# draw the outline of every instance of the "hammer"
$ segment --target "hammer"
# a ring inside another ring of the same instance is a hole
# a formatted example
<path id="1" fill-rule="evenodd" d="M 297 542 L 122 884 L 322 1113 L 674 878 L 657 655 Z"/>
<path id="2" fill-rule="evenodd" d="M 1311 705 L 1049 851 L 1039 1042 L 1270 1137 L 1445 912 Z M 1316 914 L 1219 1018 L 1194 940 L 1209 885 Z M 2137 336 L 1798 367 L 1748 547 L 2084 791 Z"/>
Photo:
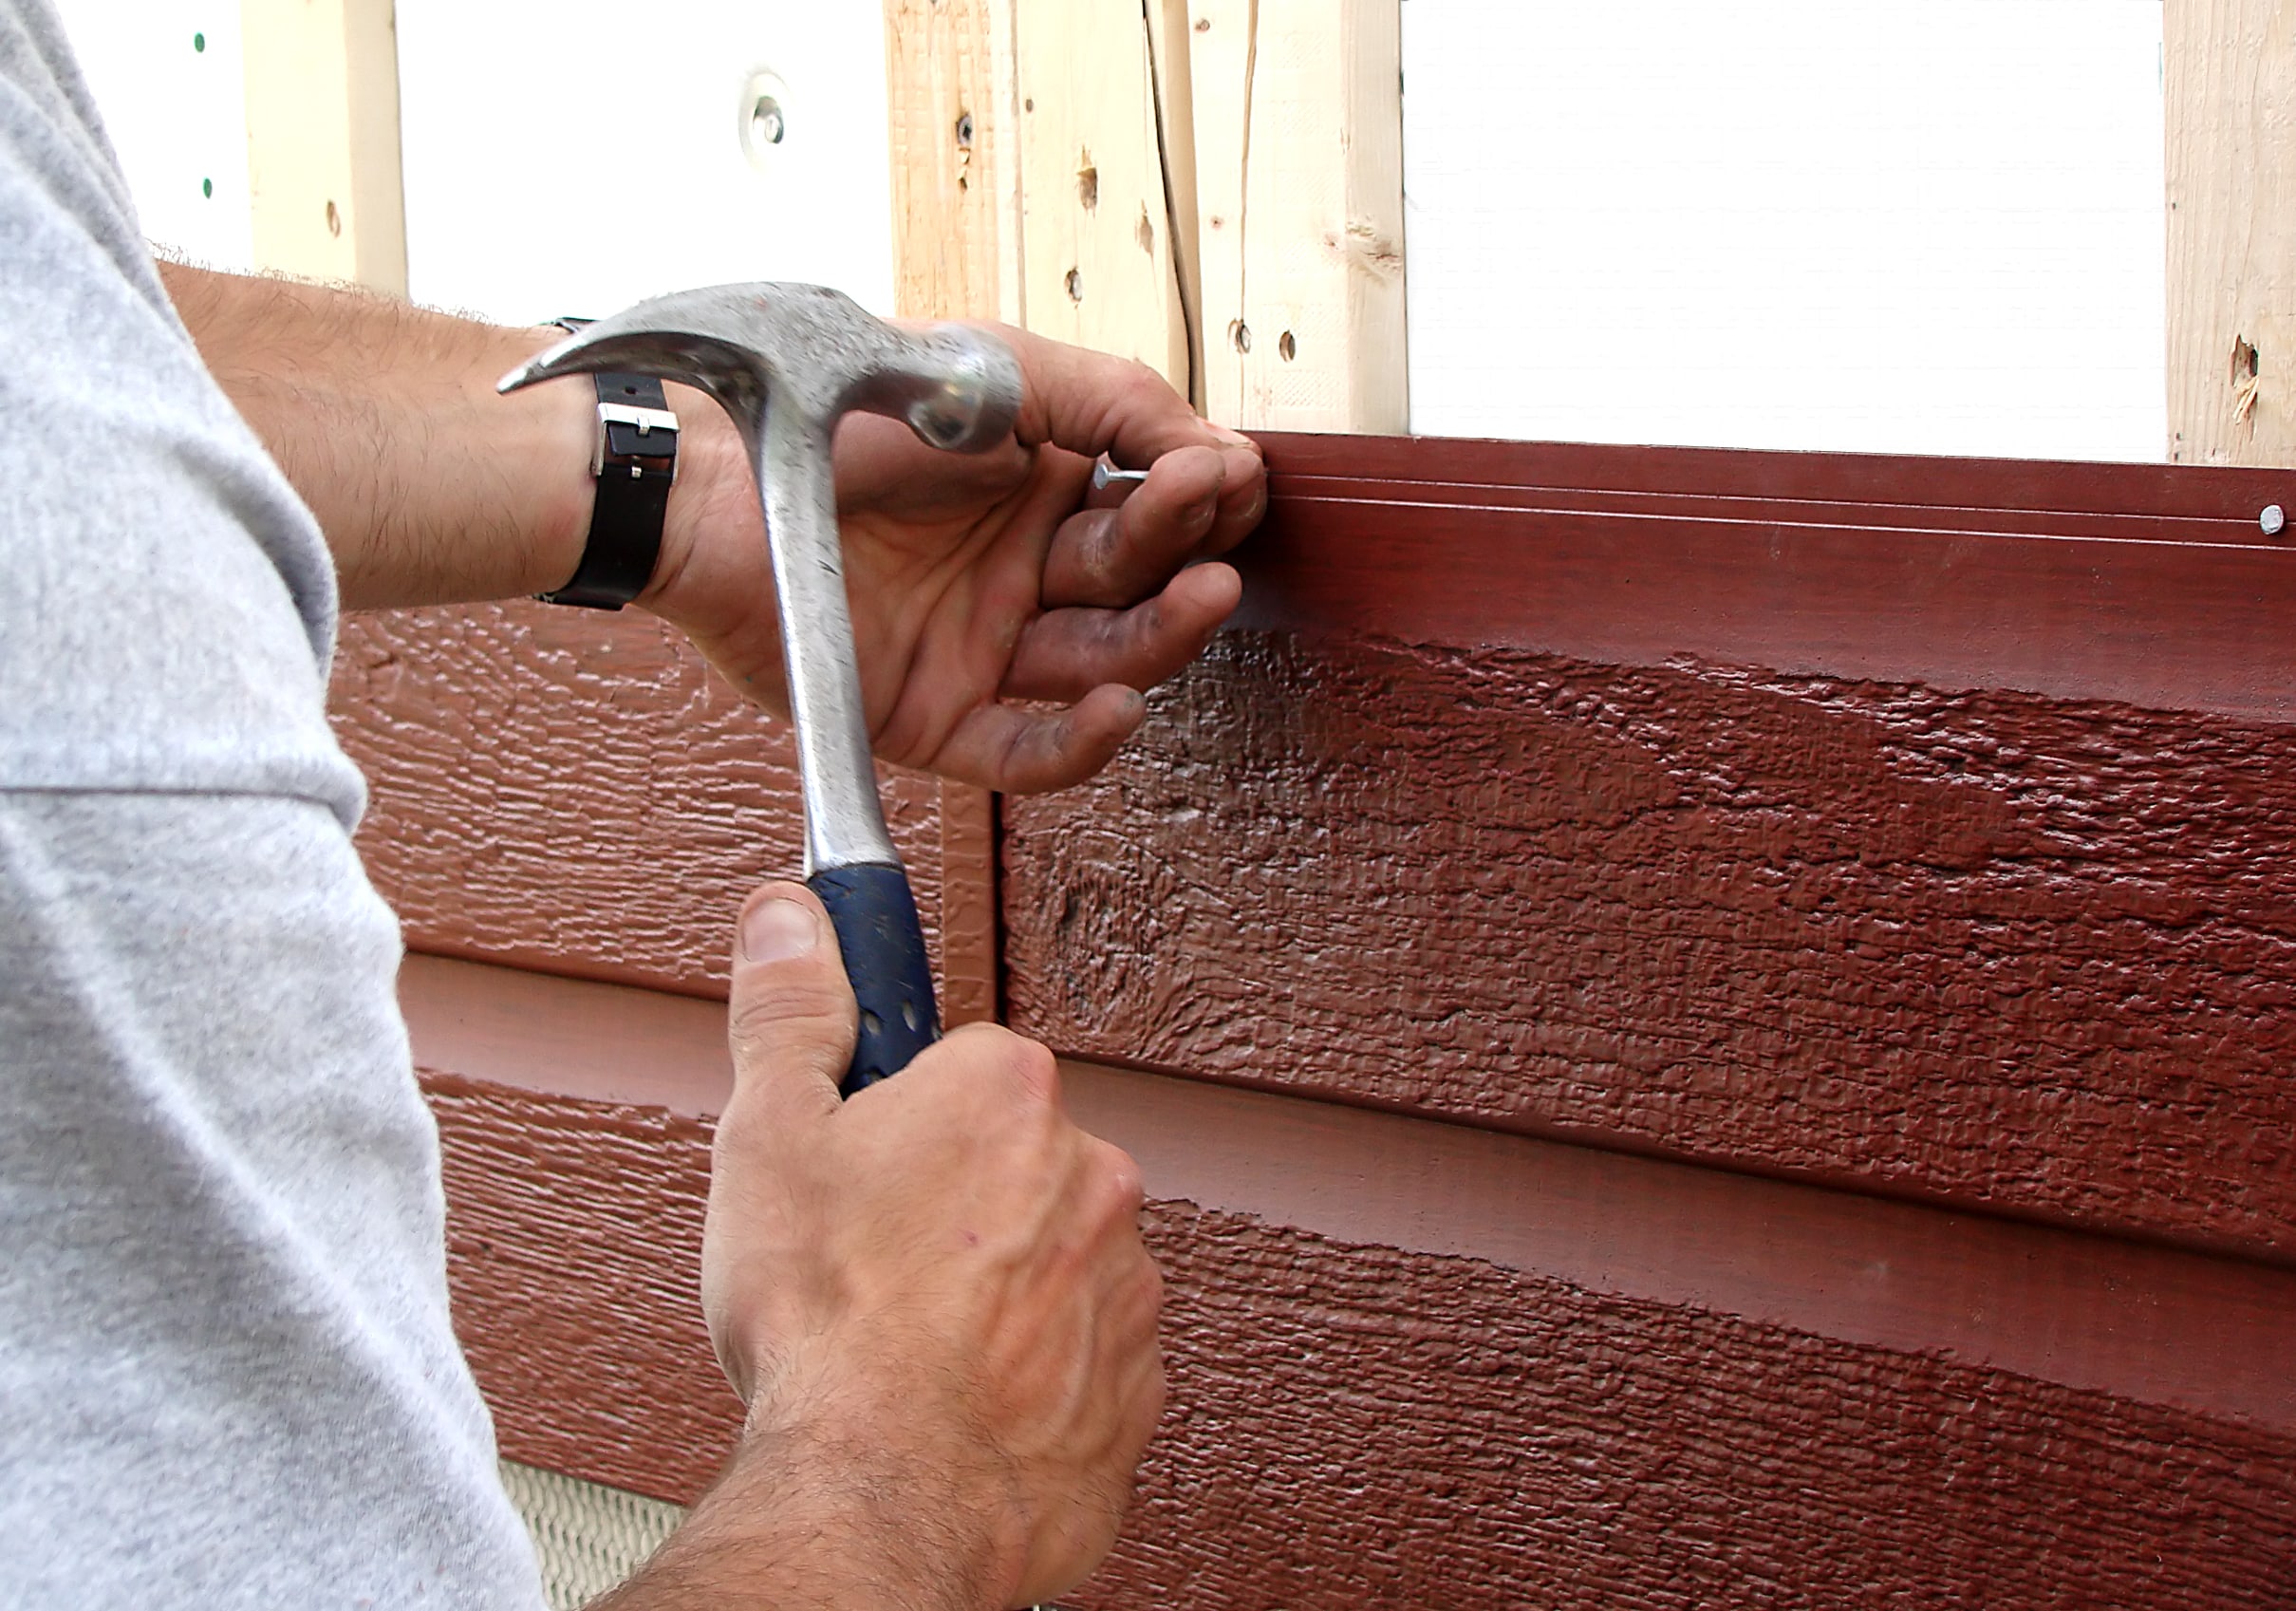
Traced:
<path id="1" fill-rule="evenodd" d="M 940 1035 L 932 981 L 909 881 L 887 831 L 876 785 L 845 585 L 831 457 L 833 430 L 842 415 L 858 409 L 904 420 L 926 444 L 950 451 L 981 452 L 1003 440 L 1016 423 L 1022 393 L 1019 367 L 1008 347 L 986 332 L 953 325 L 914 333 L 884 323 L 834 290 L 802 285 L 743 284 L 695 290 L 652 299 L 588 326 L 502 379 L 500 392 L 583 371 L 636 372 L 695 385 L 731 416 L 751 455 L 771 553 L 789 695 L 801 769 L 806 835 L 806 882 L 829 910 L 860 1010 L 855 1055 L 840 1088 L 847 1096 L 899 1071 Z"/>

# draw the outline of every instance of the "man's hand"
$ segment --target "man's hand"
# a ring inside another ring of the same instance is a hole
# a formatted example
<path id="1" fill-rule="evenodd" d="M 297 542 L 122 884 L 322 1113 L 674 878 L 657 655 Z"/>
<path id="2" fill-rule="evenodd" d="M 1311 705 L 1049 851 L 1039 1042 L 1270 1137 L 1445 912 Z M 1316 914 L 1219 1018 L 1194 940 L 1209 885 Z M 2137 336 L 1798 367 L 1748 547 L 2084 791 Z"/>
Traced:
<path id="1" fill-rule="evenodd" d="M 1243 538 L 1265 508 L 1262 462 L 1248 440 L 1205 423 L 1150 369 L 1002 328 L 1021 365 L 1026 392 L 1015 440 L 999 451 L 961 457 L 926 448 L 901 423 L 873 416 L 849 416 L 837 438 L 837 472 L 849 586 L 868 718 L 878 755 L 889 760 L 1015 793 L 1063 787 L 1098 771 L 1141 721 L 1144 691 L 1179 670 L 1201 650 L 1241 595 L 1235 571 L 1210 560 Z M 689 447 L 655 585 L 642 602 L 679 624 L 732 681 L 767 707 L 785 711 L 779 636 L 754 482 L 739 443 L 714 405 L 681 388 L 676 400 Z M 1082 509 L 1092 459 L 1104 452 L 1150 473 L 1128 498 Z"/>
<path id="2" fill-rule="evenodd" d="M 1216 560 L 1258 521 L 1266 501 L 1260 456 L 1245 439 L 1204 423 L 1150 370 L 1010 329 L 1026 389 L 1016 440 L 998 451 L 968 457 L 929 450 L 895 421 L 849 416 L 836 441 L 848 581 L 875 750 L 888 759 L 1017 793 L 1074 783 L 1104 764 L 1145 714 L 1140 694 L 1195 656 L 1240 597 L 1236 573 Z M 494 383 L 563 332 L 492 327 L 337 288 L 220 273 L 163 262 L 161 274 L 211 369 L 321 520 L 348 609 L 519 597 L 564 585 L 579 563 L 590 517 L 594 391 L 581 376 L 497 397 Z M 683 440 L 662 559 L 644 603 L 686 629 L 719 668 L 767 708 L 784 710 L 775 604 L 751 470 L 731 423 L 700 392 L 670 387 Z M 1104 451 L 1150 476 L 1119 504 L 1084 509 L 1092 459 Z"/>
<path id="3" fill-rule="evenodd" d="M 1033 1602 L 1073 1587 L 1111 1547 L 1163 1396 L 1155 1327 L 1162 1285 L 1138 1236 L 1141 1182 L 1129 1158 L 1067 1120 L 1051 1055 L 999 1028 L 971 1025 L 926 1051 L 902 1074 L 841 1104 L 835 1088 L 853 1043 L 855 1009 L 830 923 L 802 886 L 763 888 L 744 911 L 730 1008 L 737 1088 L 719 1122 L 703 1261 L 703 1302 L 721 1362 L 751 1408 L 745 1438 L 723 1477 L 645 1570 L 608 1603 L 617 1611 L 741 1603 L 805 1611 L 884 1605 L 910 1611 L 983 1611 Z"/>

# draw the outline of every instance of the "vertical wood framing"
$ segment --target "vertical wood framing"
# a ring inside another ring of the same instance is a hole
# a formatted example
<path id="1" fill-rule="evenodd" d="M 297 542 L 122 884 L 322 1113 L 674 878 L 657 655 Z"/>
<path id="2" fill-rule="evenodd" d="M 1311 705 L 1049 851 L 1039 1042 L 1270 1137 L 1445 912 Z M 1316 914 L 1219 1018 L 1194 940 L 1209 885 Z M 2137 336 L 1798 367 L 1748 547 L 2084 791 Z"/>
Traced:
<path id="1" fill-rule="evenodd" d="M 2167 191 L 2169 458 L 2175 462 L 2296 465 L 2296 14 L 2275 0 L 2167 0 L 2163 12 Z"/>
<path id="2" fill-rule="evenodd" d="M 1204 299 L 1206 407 L 1213 418 L 1238 427 L 1394 434 L 1409 428 L 1404 287 L 1399 0 L 1192 0 L 1190 35 Z"/>
<path id="3" fill-rule="evenodd" d="M 897 309 L 904 316 L 1023 319 L 1017 268 L 1019 172 L 1009 59 L 1010 0 L 887 0 L 886 12 Z"/>
<path id="4" fill-rule="evenodd" d="M 998 319 L 1023 322 L 1019 266 L 1017 105 L 1013 81 L 1011 0 L 886 0 L 897 310 L 905 317 Z M 944 1020 L 949 1025 L 995 1020 L 999 1008 L 994 796 L 984 790 L 943 781 L 939 801 L 943 861 L 942 961 Z"/>
<path id="5" fill-rule="evenodd" d="M 1056 338 L 1148 363 L 1186 395 L 1194 395 L 1189 282 L 1182 199 L 1193 189 L 1185 62 L 1172 47 L 1185 34 L 1183 0 L 1017 0 L 1015 15 L 1015 62 L 1021 110 L 1022 293 L 1030 328 Z"/>
<path id="6" fill-rule="evenodd" d="M 389 294 L 405 295 L 407 275 L 399 137 L 398 80 L 393 0 L 244 0 L 243 20 L 253 258 L 262 269 L 327 281 L 354 282 Z"/>

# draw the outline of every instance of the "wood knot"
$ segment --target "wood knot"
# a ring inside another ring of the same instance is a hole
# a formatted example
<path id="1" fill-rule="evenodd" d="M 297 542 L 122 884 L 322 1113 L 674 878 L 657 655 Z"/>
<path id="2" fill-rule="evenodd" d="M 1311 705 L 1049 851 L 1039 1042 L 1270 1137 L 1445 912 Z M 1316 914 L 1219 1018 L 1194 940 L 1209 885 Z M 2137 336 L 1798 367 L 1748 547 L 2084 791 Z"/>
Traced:
<path id="1" fill-rule="evenodd" d="M 2260 387 L 2260 358 L 2257 348 L 2243 336 L 2236 334 L 2230 357 L 2228 378 L 2232 389 L 2231 413 L 2234 422 L 2254 429 L 2254 411 Z"/>
<path id="2" fill-rule="evenodd" d="M 1382 231 L 1367 219 L 1350 219 L 1342 235 L 1326 235 L 1325 240 L 1327 247 L 1344 257 L 1351 267 L 1375 279 L 1391 282 L 1400 278 L 1404 268 L 1403 251 L 1393 236 Z"/>

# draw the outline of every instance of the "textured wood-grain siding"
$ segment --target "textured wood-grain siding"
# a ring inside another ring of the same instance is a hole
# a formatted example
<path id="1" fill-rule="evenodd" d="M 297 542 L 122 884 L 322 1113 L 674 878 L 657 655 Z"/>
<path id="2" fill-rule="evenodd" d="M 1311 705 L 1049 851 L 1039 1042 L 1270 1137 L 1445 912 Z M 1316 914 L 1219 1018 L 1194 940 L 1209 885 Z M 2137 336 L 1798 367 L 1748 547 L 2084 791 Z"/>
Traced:
<path id="1" fill-rule="evenodd" d="M 371 801 L 358 842 L 372 877 L 400 915 L 411 948 L 722 997 L 732 920 L 744 894 L 764 877 L 795 875 L 803 860 L 794 754 L 788 731 L 734 693 L 670 628 L 638 611 L 610 613 L 520 603 L 357 615 L 345 622 L 331 699 L 340 739 L 369 778 Z M 886 768 L 883 796 L 895 841 L 910 870 L 929 944 L 939 958 L 943 876 L 939 783 Z M 961 948 L 952 1019 L 984 1013 L 993 961 L 985 898 L 969 899 L 980 934 Z M 982 807 L 964 832 L 984 837 Z"/>
<path id="2" fill-rule="evenodd" d="M 1351 1611 L 1365 1605 L 1520 1606 L 2285 1606 L 2296 1589 L 2296 1433 L 2269 1426 L 1688 1305 L 1604 1292 L 1543 1272 L 1347 1240 L 1169 1200 L 1149 1209 L 1150 1239 L 1167 1276 L 1171 1407 L 1148 1459 L 1136 1514 L 1111 1564 L 1070 1603 L 1111 1611 Z M 708 1139 L 702 1120 L 431 1075 L 425 1077 L 444 1143 L 456 1316 L 510 1457 L 679 1500 L 705 1484 L 737 1431 L 736 1405 L 712 1363 L 693 1296 Z"/>
<path id="3" fill-rule="evenodd" d="M 2296 729 L 2106 703 L 1699 666 L 1625 667 L 1503 649 L 1453 650 L 1237 632 L 1154 701 L 1146 731 L 1101 779 L 1067 795 L 1007 803 L 1003 847 L 1008 1003 L 1015 1025 L 1066 1052 L 1921 1195 L 2067 1222 L 2296 1254 Z"/>

